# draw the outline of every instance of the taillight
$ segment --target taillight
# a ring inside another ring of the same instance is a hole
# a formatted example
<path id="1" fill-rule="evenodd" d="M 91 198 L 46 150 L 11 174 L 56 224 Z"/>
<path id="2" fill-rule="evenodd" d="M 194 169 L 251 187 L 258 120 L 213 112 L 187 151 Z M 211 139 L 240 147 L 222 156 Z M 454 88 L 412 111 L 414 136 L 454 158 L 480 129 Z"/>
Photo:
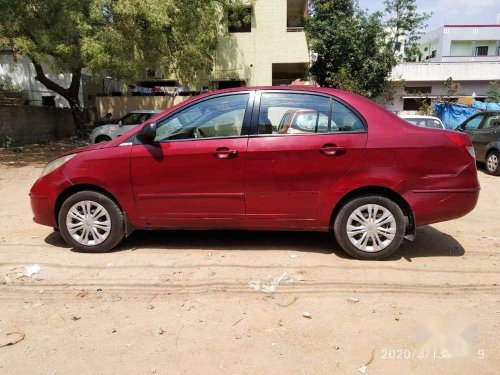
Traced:
<path id="1" fill-rule="evenodd" d="M 467 146 L 466 148 L 470 155 L 474 158 L 475 158 L 475 151 L 473 147 L 474 146 Z"/>
<path id="2" fill-rule="evenodd" d="M 468 152 L 474 159 L 475 157 L 475 152 L 471 142 L 470 138 L 467 134 L 451 131 L 446 131 L 446 136 L 458 146 L 462 148 Z"/>

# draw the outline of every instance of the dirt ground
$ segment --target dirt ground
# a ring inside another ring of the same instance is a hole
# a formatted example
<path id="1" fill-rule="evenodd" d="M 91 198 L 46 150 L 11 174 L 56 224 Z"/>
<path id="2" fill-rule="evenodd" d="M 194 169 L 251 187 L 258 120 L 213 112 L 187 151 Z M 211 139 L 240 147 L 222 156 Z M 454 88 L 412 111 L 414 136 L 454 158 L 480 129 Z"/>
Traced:
<path id="1" fill-rule="evenodd" d="M 348 258 L 337 248 L 328 234 L 317 233 L 233 232 L 136 232 L 111 253 L 91 255 L 72 252 L 53 229 L 33 224 L 27 191 L 40 173 L 41 164 L 31 160 L 10 164 L 0 161 L 0 374 L 179 374 L 333 374 L 421 374 L 456 373 L 496 374 L 500 367 L 499 342 L 500 304 L 499 284 L 500 221 L 498 217 L 500 179 L 479 172 L 482 188 L 479 204 L 474 212 L 458 220 L 420 228 L 416 240 L 405 244 L 390 260 L 378 262 L 359 261 Z M 41 269 L 36 277 L 23 276 L 28 266 L 39 264 Z"/>

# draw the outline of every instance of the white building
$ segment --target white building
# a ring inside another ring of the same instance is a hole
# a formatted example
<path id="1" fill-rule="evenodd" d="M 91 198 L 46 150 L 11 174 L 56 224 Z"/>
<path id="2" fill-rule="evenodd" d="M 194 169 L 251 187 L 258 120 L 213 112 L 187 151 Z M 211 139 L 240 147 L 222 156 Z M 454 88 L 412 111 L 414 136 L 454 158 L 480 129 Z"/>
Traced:
<path id="1" fill-rule="evenodd" d="M 500 24 L 495 25 L 445 25 L 429 33 L 422 38 L 420 45 L 422 57 L 418 62 L 402 63 L 395 67 L 391 75 L 391 80 L 405 80 L 405 90 L 398 93 L 396 102 L 388 108 L 396 113 L 413 113 L 418 111 L 423 97 L 429 103 L 439 97 L 447 94 L 444 83 L 450 77 L 461 85 L 460 96 L 472 96 L 481 101 L 485 99 L 488 85 L 493 81 L 500 80 Z"/>
<path id="2" fill-rule="evenodd" d="M 422 56 L 420 61 L 431 62 L 488 62 L 493 61 L 500 62 L 500 24 L 494 25 L 445 25 L 434 30 L 423 37 L 420 44 L 420 49 Z"/>

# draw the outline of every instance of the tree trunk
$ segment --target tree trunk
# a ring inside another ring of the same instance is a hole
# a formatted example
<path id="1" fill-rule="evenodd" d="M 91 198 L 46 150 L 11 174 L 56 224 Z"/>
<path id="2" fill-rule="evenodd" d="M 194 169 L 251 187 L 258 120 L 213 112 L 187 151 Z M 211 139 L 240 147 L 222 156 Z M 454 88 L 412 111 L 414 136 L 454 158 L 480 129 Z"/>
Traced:
<path id="1" fill-rule="evenodd" d="M 81 68 L 72 69 L 72 76 L 71 83 L 69 88 L 65 88 L 61 86 L 47 77 L 44 72 L 41 64 L 31 57 L 30 57 L 35 69 L 36 73 L 35 79 L 44 85 L 48 89 L 57 93 L 67 100 L 71 110 L 77 134 L 78 135 L 83 135 L 85 127 L 85 123 L 82 109 L 79 98 L 79 92 L 81 81 Z"/>

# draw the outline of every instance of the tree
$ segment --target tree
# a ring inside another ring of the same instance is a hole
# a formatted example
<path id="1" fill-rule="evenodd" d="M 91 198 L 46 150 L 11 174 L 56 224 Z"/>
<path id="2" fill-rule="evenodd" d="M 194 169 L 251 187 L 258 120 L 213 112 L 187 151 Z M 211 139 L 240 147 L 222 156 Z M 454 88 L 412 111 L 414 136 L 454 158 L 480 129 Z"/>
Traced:
<path id="1" fill-rule="evenodd" d="M 440 101 L 447 101 L 451 102 L 455 98 L 461 95 L 462 91 L 462 88 L 460 82 L 455 82 L 452 77 L 449 77 L 443 84 L 445 91 L 446 89 L 446 93 L 444 96 L 440 96 L 438 99 Z"/>
<path id="2" fill-rule="evenodd" d="M 500 103 L 500 81 L 496 80 L 498 81 L 494 81 L 490 82 L 486 90 L 486 102 Z"/>
<path id="3" fill-rule="evenodd" d="M 305 19 L 305 28 L 309 38 L 310 45 L 315 57 L 310 69 L 311 73 L 321 86 L 334 87 L 356 92 L 367 97 L 374 98 L 382 94 L 388 89 L 387 80 L 398 60 L 394 52 L 396 42 L 406 37 L 413 35 L 409 27 L 419 23 L 414 19 L 424 17 L 409 8 L 414 5 L 414 0 L 387 2 L 385 18 L 383 13 L 377 12 L 370 14 L 359 7 L 355 0 L 311 0 L 311 14 Z M 398 3 L 399 11 L 393 12 L 394 3 Z M 393 29 L 393 24 L 399 27 L 395 32 Z"/>
<path id="4" fill-rule="evenodd" d="M 102 73 L 127 82 L 143 77 L 148 68 L 161 68 L 166 74 L 173 73 L 184 83 L 194 83 L 197 78 L 211 70 L 221 24 L 224 20 L 222 9 L 230 5 L 233 0 L 26 0 L 20 1 L 0 0 L 0 50 L 12 51 L 15 56 L 25 55 L 30 58 L 36 72 L 36 79 L 49 89 L 64 97 L 69 103 L 77 129 L 83 128 L 83 114 L 79 100 L 79 94 L 82 72 L 85 68 L 96 74 Z M 43 68 L 44 64 L 51 66 L 55 72 L 71 72 L 71 81 L 68 87 L 63 87 L 49 78 Z"/>
<path id="5" fill-rule="evenodd" d="M 398 43 L 403 43 L 406 57 L 407 60 L 412 59 L 421 54 L 418 46 L 418 42 L 423 33 L 423 31 L 426 27 L 426 22 L 432 14 L 426 13 L 419 13 L 415 0 L 385 0 L 385 14 L 387 19 L 386 24 L 389 31 L 389 41 L 391 49 L 395 50 Z"/>

